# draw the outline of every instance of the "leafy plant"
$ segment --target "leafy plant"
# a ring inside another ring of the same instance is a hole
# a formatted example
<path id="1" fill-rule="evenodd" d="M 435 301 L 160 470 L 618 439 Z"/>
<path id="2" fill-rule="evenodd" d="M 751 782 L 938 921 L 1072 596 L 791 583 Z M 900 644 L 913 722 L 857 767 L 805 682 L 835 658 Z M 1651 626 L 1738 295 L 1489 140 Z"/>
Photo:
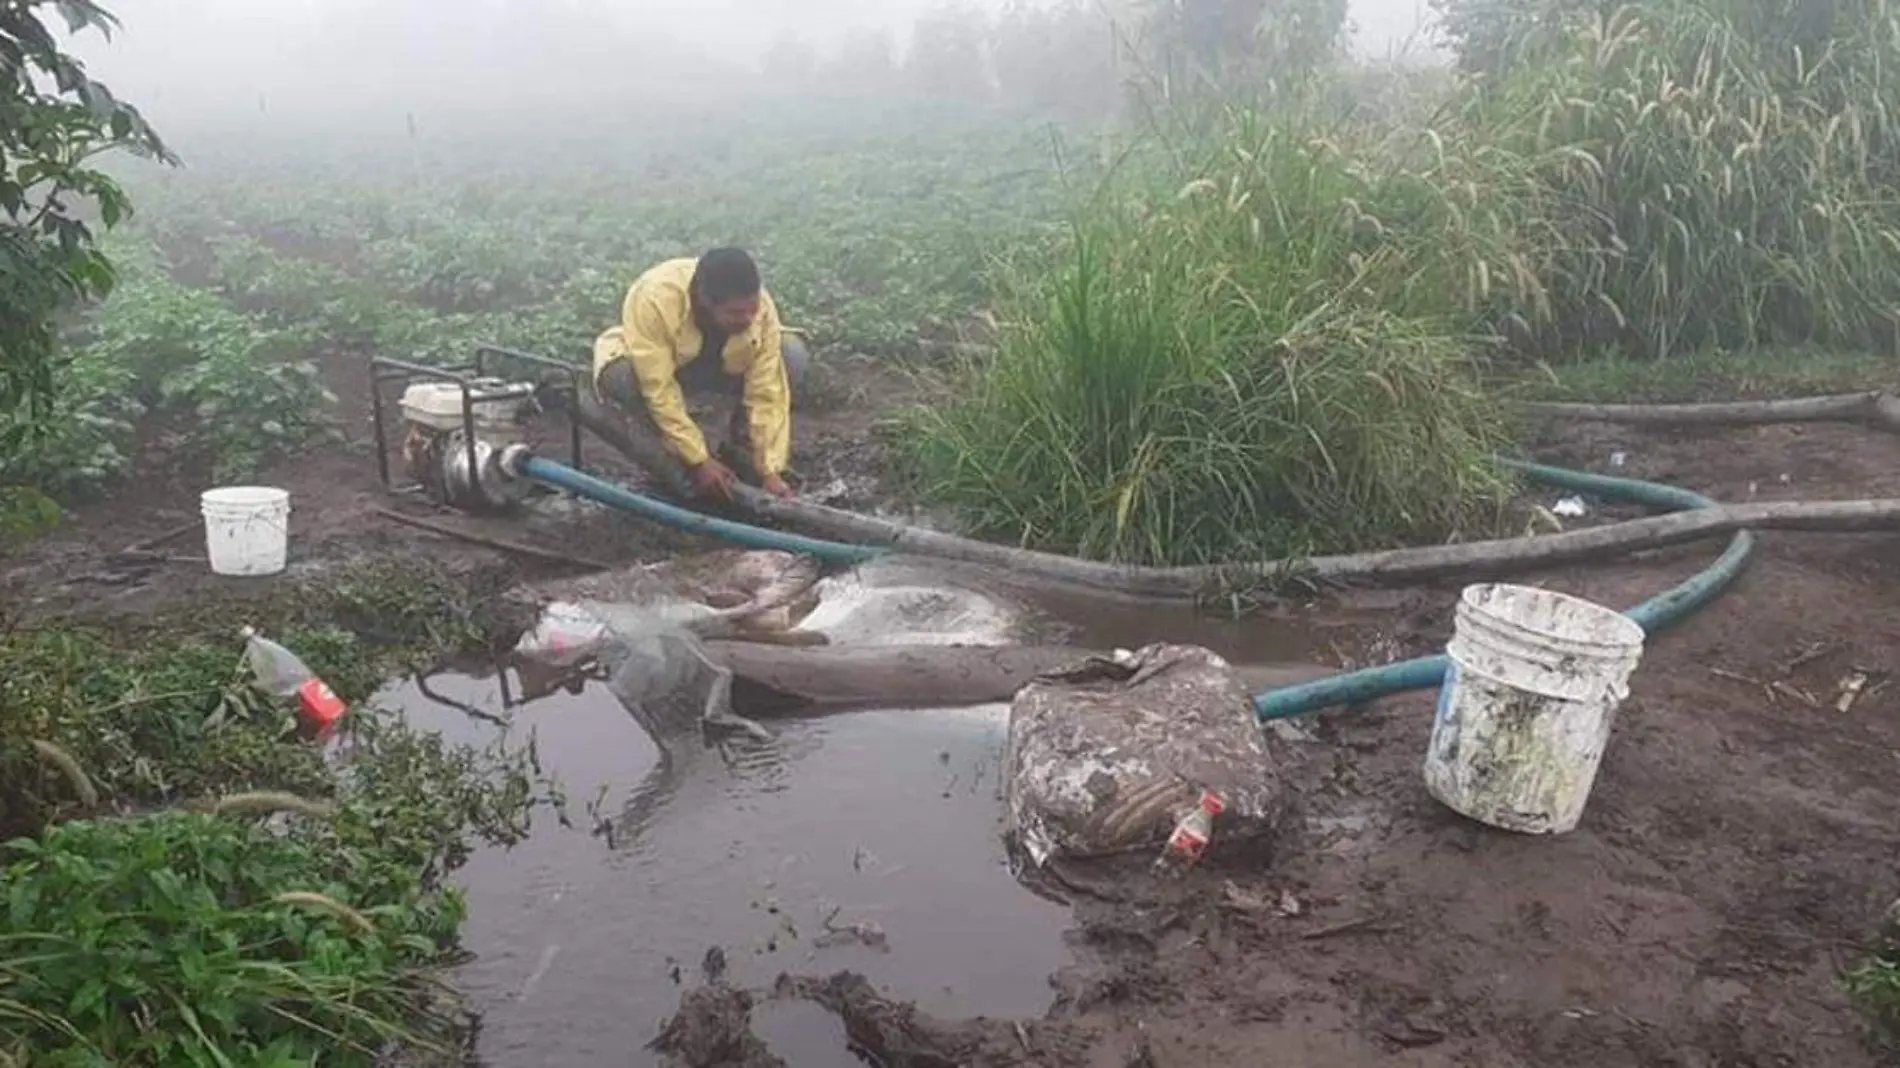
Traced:
<path id="1" fill-rule="evenodd" d="M 0 10 L 0 154 L 8 163 L 0 179 L 0 380 L 0 415 L 13 417 L 0 426 L 0 448 L 16 447 L 47 415 L 58 384 L 54 358 L 57 315 L 79 301 L 105 295 L 114 283 L 111 264 L 95 245 L 91 222 L 114 227 L 129 211 L 129 202 L 116 182 L 92 163 L 100 154 L 120 148 L 170 163 L 170 152 L 137 111 L 87 75 L 78 60 L 61 50 L 40 13 L 54 7 L 73 32 L 91 29 L 109 33 L 116 21 L 93 0 L 11 0 Z"/>
<path id="2" fill-rule="evenodd" d="M 216 480 L 242 477 L 266 460 L 309 439 L 325 425 L 325 406 L 334 401 L 313 362 L 301 357 L 313 341 L 301 331 L 270 327 L 231 308 L 214 293 L 181 285 L 170 279 L 153 249 L 127 246 L 121 255 L 128 269 L 117 293 L 89 322 L 83 341 L 61 365 L 57 378 L 61 397 L 38 435 L 0 461 L 0 478 L 66 494 L 98 489 L 130 473 L 135 443 L 145 431 L 144 447 L 165 453 L 178 466 L 205 466 Z"/>
<path id="3" fill-rule="evenodd" d="M 422 890 L 415 877 L 386 866 L 387 894 L 365 897 L 338 876 L 331 858 L 298 838 L 251 823 L 201 814 L 169 813 L 134 820 L 74 821 L 4 846 L 6 905 L 0 928 L 0 1045 L 16 1062 L 76 1067 L 109 1064 L 371 1065 L 388 1041 L 443 1041 L 442 1031 L 412 1017 L 418 990 L 462 910 L 458 900 Z"/>
<path id="4" fill-rule="evenodd" d="M 230 620 L 160 620 L 156 637 L 54 626 L 0 632 L 0 832 L 23 835 L 0 852 L 0 1056 L 30 1064 L 373 1064 L 388 1045 L 442 1046 L 454 1037 L 433 974 L 450 958 L 466 904 L 444 880 L 478 841 L 511 844 L 526 835 L 533 807 L 560 795 L 536 768 L 533 746 L 458 747 L 363 703 L 395 666 L 478 646 L 477 596 L 439 597 L 431 572 L 390 568 L 334 576 L 349 593 L 289 590 L 283 605 L 251 604 L 247 614 L 292 648 L 353 704 L 338 771 L 294 731 L 291 709 L 250 687 Z M 321 621 L 342 615 L 349 615 L 364 633 Z"/>

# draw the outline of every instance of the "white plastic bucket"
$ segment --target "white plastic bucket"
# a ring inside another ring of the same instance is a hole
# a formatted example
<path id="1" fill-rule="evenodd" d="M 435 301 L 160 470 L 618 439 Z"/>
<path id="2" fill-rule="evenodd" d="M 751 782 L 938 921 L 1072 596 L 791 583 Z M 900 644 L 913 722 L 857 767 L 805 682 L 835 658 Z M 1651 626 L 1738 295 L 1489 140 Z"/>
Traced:
<path id="1" fill-rule="evenodd" d="M 201 510 L 205 521 L 207 554 L 214 574 L 241 576 L 272 575 L 284 570 L 287 560 L 289 493 L 272 487 L 240 486 L 212 489 L 201 495 Z"/>
<path id="2" fill-rule="evenodd" d="M 1628 693 L 1628 680 L 1641 658 L 1644 634 L 1639 624 L 1618 612 L 1583 599 L 1545 590 L 1487 583 L 1465 588 L 1457 608 L 1454 635 L 1446 649 L 1451 663 L 1441 689 L 1424 775 L 1429 793 L 1452 809 L 1486 824 L 1525 834 L 1560 834 L 1573 830 L 1581 819 L 1618 708 Z"/>

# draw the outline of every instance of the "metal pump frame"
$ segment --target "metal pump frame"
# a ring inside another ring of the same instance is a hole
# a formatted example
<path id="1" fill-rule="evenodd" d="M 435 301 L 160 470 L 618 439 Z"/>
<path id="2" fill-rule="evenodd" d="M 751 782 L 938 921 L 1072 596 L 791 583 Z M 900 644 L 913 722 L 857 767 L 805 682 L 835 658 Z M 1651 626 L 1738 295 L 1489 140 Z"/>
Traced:
<path id="1" fill-rule="evenodd" d="M 491 358 L 518 361 L 567 375 L 575 391 L 585 387 L 588 368 L 571 362 L 486 344 L 475 347 L 472 361 L 465 366 L 435 367 L 393 357 L 372 356 L 370 360 L 372 409 L 379 478 L 386 490 L 392 490 L 383 387 L 386 382 L 400 380 L 406 383 L 418 378 L 455 384 L 460 387 L 464 444 L 467 449 L 469 472 L 478 471 L 474 410 L 479 405 L 521 400 L 520 392 L 499 392 L 477 385 L 475 380 L 486 377 Z M 584 470 L 582 455 L 583 430 L 579 421 L 570 418 L 570 463 L 575 469 Z"/>

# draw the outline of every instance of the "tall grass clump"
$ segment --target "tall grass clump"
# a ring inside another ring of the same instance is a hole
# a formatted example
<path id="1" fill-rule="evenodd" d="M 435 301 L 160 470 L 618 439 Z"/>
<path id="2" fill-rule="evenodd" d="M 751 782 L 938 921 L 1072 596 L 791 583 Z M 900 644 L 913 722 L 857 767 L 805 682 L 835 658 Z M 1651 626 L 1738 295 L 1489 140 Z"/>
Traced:
<path id="1" fill-rule="evenodd" d="M 1484 48 L 1460 118 L 1467 139 L 1523 159 L 1541 184 L 1546 236 L 1540 266 L 1552 303 L 1527 340 L 1545 355 L 1611 350 L 1644 358 L 1704 350 L 1804 344 L 1892 351 L 1900 305 L 1900 202 L 1893 185 L 1900 151 L 1900 21 L 1886 0 L 1855 0 L 1822 6 L 1795 0 L 1670 1 L 1598 10 L 1537 11 L 1485 10 Z"/>
<path id="2" fill-rule="evenodd" d="M 1076 213 L 1062 258 L 1012 275 L 1003 287 L 1002 327 L 994 353 L 968 368 L 953 401 L 917 415 L 904 458 L 929 494 L 953 506 L 979 534 L 1131 564 L 1189 562 L 1392 544 L 1408 537 L 1448 535 L 1481 518 L 1508 489 L 1491 456 L 1501 442 L 1501 412 L 1480 386 L 1476 339 L 1466 330 L 1480 306 L 1501 301 L 1514 278 L 1536 283 L 1513 264 L 1516 221 L 1494 211 L 1466 169 L 1425 151 L 1425 166 L 1354 131 L 1230 111 L 1219 130 L 1125 172 Z"/>

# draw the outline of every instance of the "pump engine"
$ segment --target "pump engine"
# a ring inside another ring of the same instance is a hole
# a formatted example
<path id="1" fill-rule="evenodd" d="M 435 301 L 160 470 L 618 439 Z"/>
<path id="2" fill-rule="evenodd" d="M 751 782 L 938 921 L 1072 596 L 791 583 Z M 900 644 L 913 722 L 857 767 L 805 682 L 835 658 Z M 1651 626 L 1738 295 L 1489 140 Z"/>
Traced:
<path id="1" fill-rule="evenodd" d="M 536 407 L 533 384 L 483 377 L 467 384 L 474 399 L 465 414 L 463 386 L 450 382 L 415 382 L 406 388 L 399 402 L 407 426 L 402 449 L 407 472 L 435 502 L 470 511 L 502 511 L 521 501 L 529 485 L 508 475 L 499 464 L 504 449 L 523 442 L 523 425 Z M 468 433 L 473 426 L 472 450 Z"/>

